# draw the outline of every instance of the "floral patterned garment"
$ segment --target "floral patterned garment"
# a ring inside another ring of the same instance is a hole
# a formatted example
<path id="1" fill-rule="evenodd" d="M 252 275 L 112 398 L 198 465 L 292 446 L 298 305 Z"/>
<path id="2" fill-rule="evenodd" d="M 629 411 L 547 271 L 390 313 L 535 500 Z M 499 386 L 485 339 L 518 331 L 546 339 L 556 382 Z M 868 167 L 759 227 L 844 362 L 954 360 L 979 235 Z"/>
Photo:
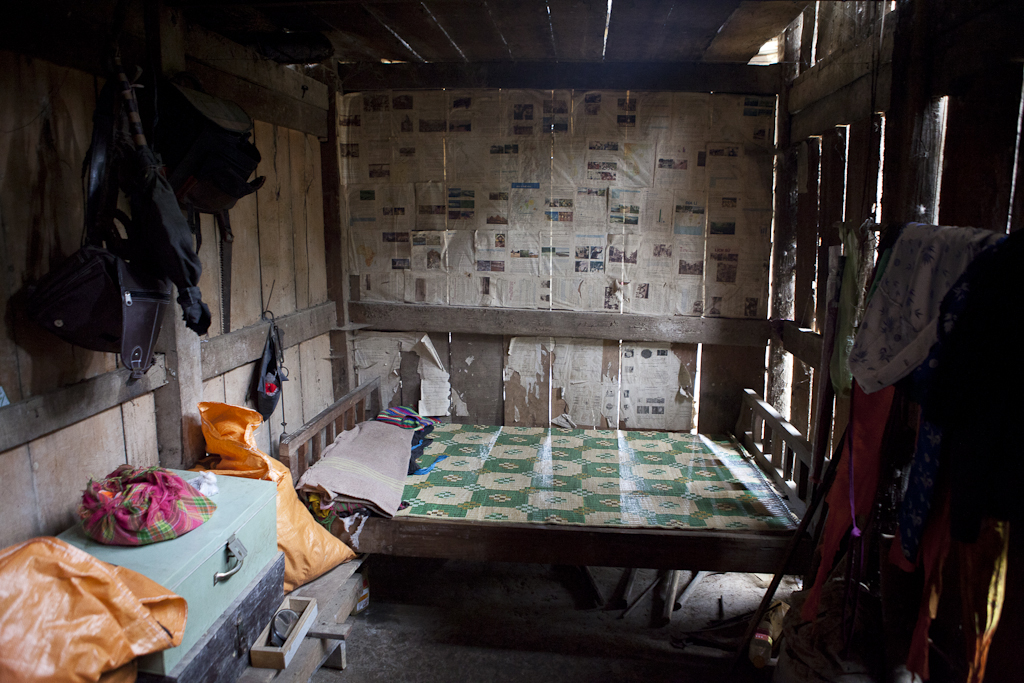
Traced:
<path id="1" fill-rule="evenodd" d="M 868 305 L 850 356 L 850 370 L 865 392 L 871 393 L 892 384 L 908 375 L 925 360 L 932 346 L 936 342 L 939 307 L 946 294 L 978 253 L 1005 236 L 988 230 L 907 223 L 893 247 L 888 264 Z"/>

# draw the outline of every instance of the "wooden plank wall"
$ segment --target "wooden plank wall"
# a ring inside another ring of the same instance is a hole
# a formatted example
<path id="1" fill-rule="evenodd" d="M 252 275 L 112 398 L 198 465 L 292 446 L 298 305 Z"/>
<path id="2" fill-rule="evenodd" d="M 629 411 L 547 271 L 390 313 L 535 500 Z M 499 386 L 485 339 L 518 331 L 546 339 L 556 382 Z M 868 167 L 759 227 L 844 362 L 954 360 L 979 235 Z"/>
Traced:
<path id="1" fill-rule="evenodd" d="M 27 322 L 19 309 L 19 291 L 73 253 L 81 245 L 83 218 L 81 166 L 90 141 L 95 94 L 103 81 L 82 71 L 13 52 L 0 51 L 0 128 L 0 298 L 6 312 L 0 342 L 0 385 L 13 405 L 0 408 L 0 429 L 8 436 L 7 422 L 30 400 L 44 411 L 60 410 L 66 399 L 115 384 L 116 355 L 83 350 L 56 339 Z M 268 177 L 266 188 L 239 201 L 230 214 L 234 233 L 230 333 L 246 339 L 251 331 L 263 335 L 266 324 L 259 322 L 271 283 L 275 283 L 271 308 L 275 315 L 319 311 L 328 299 L 319 137 L 274 123 L 257 122 L 254 139 L 264 158 L 257 173 Z M 0 515 L 7 521 L 0 531 L 0 548 L 36 535 L 58 533 L 72 523 L 81 491 L 90 477 L 102 477 L 120 464 L 154 465 L 159 463 L 155 393 L 143 393 L 121 392 L 114 400 L 99 396 L 108 407 L 90 408 L 68 421 L 59 413 L 38 421 L 37 435 L 0 453 L 0 478 L 6 489 L 0 500 Z M 285 428 L 295 429 L 333 401 L 330 335 L 335 320 L 316 313 L 286 336 L 285 363 L 290 372 L 283 403 L 256 435 L 261 448 L 270 453 Z M 201 342 L 221 336 L 220 237 L 211 216 L 202 216 L 201 287 L 214 319 L 209 333 Z M 254 367 L 251 356 L 246 362 L 203 380 L 194 393 L 204 399 L 244 404 L 248 399 Z M 161 355 L 154 387 L 178 379 L 165 372 Z M 176 304 L 167 319 L 178 315 Z"/>
<path id="2" fill-rule="evenodd" d="M 262 189 L 240 201 L 231 212 L 232 229 L 235 236 L 232 248 L 231 332 L 260 324 L 264 309 L 278 318 L 327 302 L 326 262 L 324 256 L 324 223 L 320 168 L 320 143 L 315 136 L 257 120 L 253 138 L 262 158 L 256 174 L 267 178 Z M 294 429 L 332 403 L 334 395 L 330 363 L 331 351 L 329 330 L 285 349 L 285 363 L 290 379 L 282 385 L 283 397 L 275 412 L 257 434 L 265 451 L 273 452 L 283 433 Z M 203 400 L 225 400 L 229 403 L 254 407 L 250 392 L 256 362 L 249 362 L 204 382 Z M 213 283 L 211 292 L 220 295 L 220 242 L 204 235 L 203 264 Z M 220 327 L 211 326 L 209 337 L 220 335 Z"/>

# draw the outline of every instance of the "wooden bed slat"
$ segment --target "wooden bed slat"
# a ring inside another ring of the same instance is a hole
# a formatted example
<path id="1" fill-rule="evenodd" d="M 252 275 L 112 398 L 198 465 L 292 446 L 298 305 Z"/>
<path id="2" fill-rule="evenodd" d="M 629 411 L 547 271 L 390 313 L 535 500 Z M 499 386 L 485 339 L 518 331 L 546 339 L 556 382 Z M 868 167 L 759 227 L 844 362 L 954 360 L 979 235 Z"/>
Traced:
<path id="1" fill-rule="evenodd" d="M 746 450 L 750 452 L 760 469 L 768 475 L 787 499 L 788 506 L 801 517 L 804 513 L 811 493 L 808 485 L 812 456 L 811 444 L 800 432 L 752 389 L 744 389 L 743 401 L 735 432 L 737 439 Z"/>
<path id="2" fill-rule="evenodd" d="M 477 523 L 460 520 L 439 520 L 403 517 L 388 519 L 370 517 L 359 527 L 357 551 L 393 555 L 453 559 L 668 569 L 704 569 L 712 571 L 752 572 L 774 572 L 783 560 L 793 532 L 767 532 L 751 533 L 703 530 L 632 529 L 543 524 Z M 805 541 L 789 565 L 790 573 L 798 573 L 809 563 L 811 544 Z M 332 531 L 343 540 L 351 541 L 341 522 L 337 520 Z"/>

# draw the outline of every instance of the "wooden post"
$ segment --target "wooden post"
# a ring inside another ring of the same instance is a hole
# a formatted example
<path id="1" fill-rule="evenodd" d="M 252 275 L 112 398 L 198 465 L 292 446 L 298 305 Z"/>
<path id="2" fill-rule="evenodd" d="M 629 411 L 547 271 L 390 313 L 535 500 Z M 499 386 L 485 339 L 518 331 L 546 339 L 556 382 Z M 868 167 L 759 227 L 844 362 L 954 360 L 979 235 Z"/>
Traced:
<path id="1" fill-rule="evenodd" d="M 338 327 L 343 328 L 348 324 L 349 279 L 345 271 L 344 250 L 346 232 L 343 223 L 341 195 L 341 164 L 337 124 L 341 93 L 336 71 L 332 69 L 322 69 L 329 89 L 328 135 L 326 141 L 321 141 L 321 164 L 324 222 L 324 233 L 328 296 L 336 305 Z M 331 352 L 332 375 L 335 396 L 342 396 L 354 387 L 354 372 L 350 350 L 351 344 L 351 333 L 342 329 L 331 331 Z"/>
<path id="2" fill-rule="evenodd" d="M 157 351 L 165 353 L 167 384 L 154 392 L 159 460 L 161 466 L 186 469 L 190 467 L 206 453 L 197 404 L 202 400 L 203 379 L 199 336 L 185 325 L 175 300 L 177 293 L 176 287 L 157 345 Z M 184 23 L 179 11 L 166 7 L 162 0 L 147 0 L 144 10 L 147 50 L 152 66 L 165 75 L 173 75 L 185 69 L 184 42 Z"/>
<path id="3" fill-rule="evenodd" d="M 154 392 L 159 460 L 161 466 L 182 469 L 191 468 L 205 453 L 205 444 L 197 405 L 202 399 L 203 380 L 199 336 L 186 327 L 176 303 L 172 302 L 169 307 L 158 342 L 157 351 L 165 354 L 167 384 Z"/>

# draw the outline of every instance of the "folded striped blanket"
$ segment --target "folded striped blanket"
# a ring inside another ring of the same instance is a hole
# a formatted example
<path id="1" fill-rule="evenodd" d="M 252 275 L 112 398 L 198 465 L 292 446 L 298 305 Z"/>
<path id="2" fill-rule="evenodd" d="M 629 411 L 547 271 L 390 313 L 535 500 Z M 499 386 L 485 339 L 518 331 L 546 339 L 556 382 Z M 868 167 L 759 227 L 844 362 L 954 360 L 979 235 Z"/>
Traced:
<path id="1" fill-rule="evenodd" d="M 304 473 L 299 482 L 300 490 L 319 493 L 323 503 L 342 502 L 364 505 L 387 517 L 392 517 L 400 506 L 410 457 L 412 431 L 376 420 L 358 424 L 352 429 L 341 433 L 332 444 L 325 449 L 320 460 Z"/>

